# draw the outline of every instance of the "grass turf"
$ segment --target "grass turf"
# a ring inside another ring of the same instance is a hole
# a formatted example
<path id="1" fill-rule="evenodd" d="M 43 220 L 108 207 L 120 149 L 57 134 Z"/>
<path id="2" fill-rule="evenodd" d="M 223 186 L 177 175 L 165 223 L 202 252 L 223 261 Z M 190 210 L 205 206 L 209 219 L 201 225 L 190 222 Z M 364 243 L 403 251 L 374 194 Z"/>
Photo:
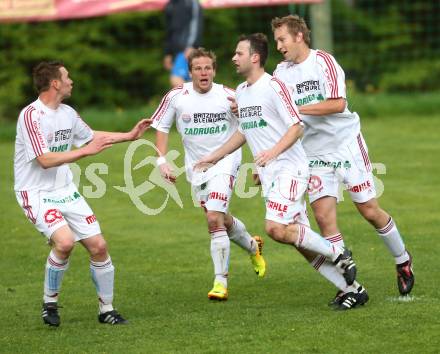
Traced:
<path id="1" fill-rule="evenodd" d="M 439 148 L 440 116 L 422 116 L 415 119 L 395 117 L 374 118 L 363 121 L 363 132 L 369 146 L 371 160 L 386 164 L 386 174 L 378 176 L 386 188 L 379 200 L 383 208 L 393 215 L 414 258 L 416 284 L 411 302 L 399 301 L 393 260 L 374 231 L 357 213 L 348 199 L 339 205 L 339 222 L 348 246 L 352 249 L 359 268 L 358 278 L 368 289 L 371 301 L 361 309 L 342 313 L 330 310 L 326 304 L 335 294 L 335 289 L 315 272 L 293 248 L 275 243 L 267 237 L 264 252 L 268 265 L 267 277 L 261 280 L 253 273 L 248 256 L 236 246 L 232 244 L 229 285 L 230 298 L 226 303 L 208 302 L 207 293 L 212 285 L 212 268 L 209 250 L 209 240 L 202 211 L 191 204 L 189 187 L 182 175 L 176 185 L 185 207 L 181 208 L 171 199 L 165 209 L 156 216 L 143 215 L 133 204 L 128 195 L 114 188 L 125 184 L 123 159 L 129 144 L 122 144 L 92 158 L 85 159 L 79 163 L 82 170 L 80 192 L 87 186 L 95 187 L 85 176 L 85 170 L 93 161 L 108 164 L 108 173 L 100 175 L 107 187 L 102 198 L 88 199 L 101 224 L 116 268 L 115 306 L 131 321 L 129 326 L 115 327 L 98 324 L 95 291 L 89 276 L 88 257 L 79 244 L 71 258 L 70 268 L 65 276 L 60 300 L 62 325 L 55 331 L 43 326 L 40 315 L 44 263 L 49 250 L 44 240 L 26 219 L 15 201 L 12 175 L 13 143 L 0 142 L 1 182 L 0 313 L 0 353 L 66 353 L 74 352 L 107 353 L 213 353 L 217 352 L 244 353 L 260 352 L 265 353 L 437 353 L 440 344 L 438 315 L 440 308 L 436 262 L 438 258 L 438 184 L 439 166 L 434 157 Z M 261 198 L 257 196 L 250 199 L 233 198 L 231 212 L 245 222 L 251 233 L 264 235 L 263 221 L 264 209 Z M 166 192 L 157 186 L 140 199 L 151 208 L 160 206 L 166 198 Z M 141 184 L 149 173 L 148 166 L 133 172 L 135 185 Z M 174 132 L 171 136 L 171 147 L 181 151 L 179 137 Z M 153 150 L 136 151 L 134 159 L 137 163 Z M 247 148 L 244 160 L 251 161 Z M 147 132 L 146 138 L 152 140 L 153 132 Z M 182 167 L 181 156 L 177 164 Z"/>

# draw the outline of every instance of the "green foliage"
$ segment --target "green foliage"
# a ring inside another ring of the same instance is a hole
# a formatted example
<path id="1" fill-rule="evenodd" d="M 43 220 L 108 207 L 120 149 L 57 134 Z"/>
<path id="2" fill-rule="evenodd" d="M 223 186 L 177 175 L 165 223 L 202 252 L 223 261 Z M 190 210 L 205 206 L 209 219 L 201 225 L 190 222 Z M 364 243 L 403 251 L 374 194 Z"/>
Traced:
<path id="1" fill-rule="evenodd" d="M 38 61 L 58 59 L 65 62 L 74 80 L 74 93 L 69 103 L 81 110 L 89 106 L 97 106 L 106 110 L 117 110 L 147 105 L 151 101 L 156 102 L 168 88 L 168 74 L 162 67 L 164 32 L 164 19 L 161 12 L 137 12 L 90 19 L 54 22 L 14 24 L 0 24 L 0 120 L 16 120 L 18 110 L 35 98 L 31 80 L 31 69 Z M 436 79 L 440 72 L 438 59 L 440 48 L 438 27 L 440 8 L 438 0 L 420 1 L 409 0 L 371 1 L 355 1 L 352 7 L 344 0 L 334 0 L 332 4 L 332 14 L 335 55 L 346 72 L 347 78 L 355 83 L 356 88 L 362 91 L 411 92 L 418 90 L 440 90 L 440 81 Z M 272 17 L 286 15 L 291 11 L 307 17 L 308 4 L 271 7 L 253 7 L 205 10 L 204 47 L 216 51 L 219 66 L 216 80 L 234 88 L 243 79 L 236 74 L 231 62 L 237 38 L 241 33 L 263 32 L 269 37 L 270 53 L 266 67 L 270 73 L 281 59 L 273 41 L 270 25 Z"/>
<path id="2" fill-rule="evenodd" d="M 379 87 L 386 91 L 397 92 L 410 92 L 414 90 L 421 91 L 430 91 L 439 87 L 440 67 L 440 60 L 436 59 L 429 60 L 427 59 L 421 59 L 415 62 L 411 62 L 404 65 L 399 65 L 395 72 L 384 73 L 379 82 Z"/>
<path id="3" fill-rule="evenodd" d="M 427 1 L 392 0 L 388 1 L 357 1 L 355 6 L 350 6 L 343 0 L 333 2 L 333 17 L 335 54 L 346 72 L 347 77 L 354 80 L 358 88 L 369 91 L 376 90 L 391 92 L 411 92 L 415 90 L 421 90 L 426 91 L 440 88 L 439 81 L 434 79 L 439 74 L 438 63 L 438 56 L 440 52 L 440 42 L 438 38 L 438 16 L 436 22 L 434 14 L 438 14 L 439 6 L 438 1 L 433 0 Z"/>
<path id="4" fill-rule="evenodd" d="M 167 80 L 162 74 L 162 54 L 160 46 L 163 35 L 162 17 L 156 11 L 146 13 L 122 14 L 107 17 L 75 21 L 16 24 L 5 24 L 0 26 L 0 76 L 2 84 L 0 88 L 0 117 L 15 118 L 20 107 L 34 99 L 35 94 L 32 88 L 31 75 L 32 67 L 41 60 L 62 60 L 69 70 L 74 81 L 74 93 L 69 103 L 82 107 L 86 105 L 96 105 L 109 108 L 142 104 L 159 94 L 167 87 Z"/>

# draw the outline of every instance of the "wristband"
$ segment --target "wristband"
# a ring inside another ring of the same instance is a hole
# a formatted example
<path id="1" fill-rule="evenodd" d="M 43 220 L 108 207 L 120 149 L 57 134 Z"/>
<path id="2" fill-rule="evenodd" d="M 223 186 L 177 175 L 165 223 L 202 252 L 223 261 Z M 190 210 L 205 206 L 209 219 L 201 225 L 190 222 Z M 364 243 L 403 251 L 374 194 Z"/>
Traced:
<path id="1" fill-rule="evenodd" d="M 163 156 L 161 156 L 157 158 L 156 162 L 157 166 L 159 166 L 166 163 L 167 162 L 165 157 Z"/>

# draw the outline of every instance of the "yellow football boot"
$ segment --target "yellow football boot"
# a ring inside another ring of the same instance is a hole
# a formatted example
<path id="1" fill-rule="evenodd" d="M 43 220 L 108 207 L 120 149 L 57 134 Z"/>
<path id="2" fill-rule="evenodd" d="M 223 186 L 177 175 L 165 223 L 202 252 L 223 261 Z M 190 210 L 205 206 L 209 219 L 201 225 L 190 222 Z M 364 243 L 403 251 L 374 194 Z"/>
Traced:
<path id="1" fill-rule="evenodd" d="M 252 264 L 254 268 L 255 273 L 261 278 L 264 277 L 266 270 L 266 263 L 262 255 L 262 250 L 264 243 L 263 239 L 259 236 L 254 236 L 253 238 L 257 243 L 257 247 L 256 254 L 250 256 Z"/>
<path id="2" fill-rule="evenodd" d="M 215 281 L 212 289 L 208 294 L 208 298 L 212 300 L 216 300 L 223 301 L 227 300 L 228 296 L 228 292 L 227 289 L 222 283 Z"/>

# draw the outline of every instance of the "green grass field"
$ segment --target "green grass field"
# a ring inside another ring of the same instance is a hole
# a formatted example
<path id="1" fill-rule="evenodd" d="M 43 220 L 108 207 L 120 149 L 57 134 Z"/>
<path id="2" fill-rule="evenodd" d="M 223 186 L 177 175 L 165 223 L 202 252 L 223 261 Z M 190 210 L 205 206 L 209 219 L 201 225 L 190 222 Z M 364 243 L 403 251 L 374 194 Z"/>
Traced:
<path id="1" fill-rule="evenodd" d="M 438 259 L 439 181 L 440 170 L 436 155 L 440 149 L 440 116 L 422 116 L 411 118 L 387 116 L 363 120 L 363 132 L 369 146 L 372 162 L 385 164 L 387 173 L 378 176 L 386 188 L 380 198 L 381 206 L 393 215 L 414 258 L 416 282 L 411 302 L 399 301 L 393 260 L 374 231 L 356 212 L 352 204 L 347 200 L 339 205 L 339 221 L 348 246 L 352 248 L 359 270 L 358 278 L 368 289 L 371 301 L 363 308 L 343 313 L 330 310 L 326 303 L 335 295 L 335 289 L 315 272 L 293 248 L 278 244 L 266 237 L 264 254 L 268 264 L 267 277 L 261 280 L 253 274 L 247 254 L 232 244 L 229 286 L 230 298 L 226 303 L 208 302 L 207 293 L 212 284 L 212 268 L 209 250 L 209 239 L 202 211 L 192 206 L 189 186 L 182 175 L 177 185 L 184 207 L 180 208 L 171 198 L 166 208 L 156 216 L 143 215 L 126 195 L 112 186 L 124 186 L 124 157 L 129 144 L 121 144 L 96 157 L 84 159 L 80 164 L 82 170 L 81 187 L 94 185 L 84 178 L 84 170 L 91 162 L 105 162 L 108 166 L 108 174 L 99 176 L 108 187 L 103 197 L 89 200 L 105 234 L 116 269 L 115 306 L 131 321 L 129 326 L 113 327 L 97 323 L 97 302 L 93 285 L 90 279 L 86 252 L 78 245 L 71 258 L 70 268 L 65 276 L 60 300 L 62 324 L 57 330 L 44 327 L 40 315 L 45 260 L 49 250 L 44 240 L 27 220 L 15 201 L 12 176 L 13 142 L 0 142 L 1 180 L 0 314 L 0 352 L 11 353 L 335 353 L 438 353 L 440 325 L 439 276 L 436 265 Z M 261 199 L 257 196 L 250 199 L 234 198 L 230 210 L 246 223 L 252 234 L 263 234 L 264 207 Z M 158 187 L 141 197 L 142 201 L 151 208 L 160 206 L 166 197 L 166 191 Z M 133 172 L 135 184 L 140 184 L 149 173 L 148 166 Z M 135 153 L 136 163 L 154 151 L 146 149 Z M 173 133 L 170 146 L 181 151 L 179 138 Z M 144 136 L 151 141 L 152 131 Z M 244 161 L 251 161 L 247 151 Z"/>

